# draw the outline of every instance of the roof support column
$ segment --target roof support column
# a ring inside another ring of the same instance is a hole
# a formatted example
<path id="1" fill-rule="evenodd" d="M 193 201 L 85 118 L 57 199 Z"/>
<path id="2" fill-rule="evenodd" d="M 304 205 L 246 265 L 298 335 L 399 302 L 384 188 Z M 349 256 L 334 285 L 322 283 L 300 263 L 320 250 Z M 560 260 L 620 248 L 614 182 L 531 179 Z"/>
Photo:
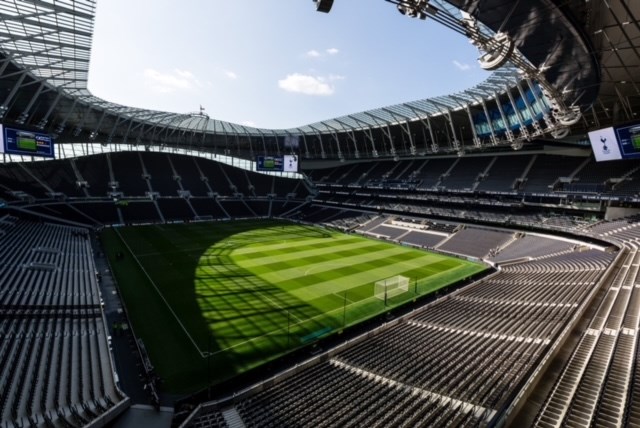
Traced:
<path id="1" fill-rule="evenodd" d="M 8 66 L 11 62 L 9 58 L 5 58 L 4 60 L 0 61 L 2 64 L 0 67 L 0 78 L 3 77 L 5 77 L 4 74 L 5 71 Z"/>
<path id="2" fill-rule="evenodd" d="M 66 126 L 66 124 L 69 118 L 75 109 L 75 108 L 77 104 L 77 98 L 73 97 L 73 103 L 71 107 L 65 116 L 62 122 L 56 127 L 55 132 L 56 134 L 61 135 L 64 130 Z"/>
<path id="3" fill-rule="evenodd" d="M 430 115 L 429 112 L 419 109 L 409 104 L 405 105 L 412 110 L 415 114 L 417 110 L 418 111 L 424 114 L 424 118 L 417 113 L 416 116 L 423 126 L 422 128 L 423 138 L 425 146 L 425 152 L 428 152 L 429 150 L 428 140 L 427 139 L 424 131 L 425 127 L 429 132 L 430 136 L 431 143 L 432 141 L 431 150 L 432 152 L 436 153 L 438 150 L 437 144 L 435 143 L 434 135 L 431 128 L 430 118 L 429 120 Z M 424 119 L 426 117 L 426 124 Z"/>
<path id="4" fill-rule="evenodd" d="M 431 150 L 434 154 L 439 152 L 439 145 L 435 136 L 432 126 L 431 121 L 429 116 L 427 116 L 426 119 L 431 140 L 432 144 L 431 145 Z"/>
<path id="5" fill-rule="evenodd" d="M 353 116 L 349 116 L 351 119 L 360 124 L 365 126 L 362 129 L 362 130 L 365 136 L 369 141 L 371 144 L 372 152 L 371 150 L 371 154 L 375 159 L 379 156 L 378 152 L 375 146 L 375 141 L 369 124 L 360 120 L 357 118 Z"/>
<path id="6" fill-rule="evenodd" d="M 354 157 L 356 158 L 360 158 L 360 154 L 357 145 L 357 140 L 356 140 L 354 131 L 343 122 L 338 119 L 333 119 L 337 122 L 342 126 L 343 130 L 347 135 L 352 143 L 353 143 L 354 149 Z"/>
<path id="7" fill-rule="evenodd" d="M 122 144 L 127 144 L 128 142 L 129 135 L 133 125 L 135 116 L 129 119 L 129 124 L 126 131 L 125 132 L 122 139 Z"/>
<path id="8" fill-rule="evenodd" d="M 509 99 L 514 111 L 515 116 L 519 126 L 520 133 L 520 137 L 528 141 L 530 138 L 529 132 L 524 122 L 519 109 L 509 88 L 506 88 L 506 93 Z M 518 144 L 518 148 L 521 148 L 522 143 L 521 142 Z"/>
<path id="9" fill-rule="evenodd" d="M 36 126 L 40 129 L 44 129 L 47 124 L 49 120 L 49 118 L 52 113 L 57 106 L 59 102 L 62 97 L 62 92 L 58 91 L 57 95 L 55 99 L 50 106 L 48 110 L 44 116 L 38 123 Z"/>
<path id="10" fill-rule="evenodd" d="M 416 149 L 413 137 L 410 131 L 409 117 L 394 112 L 386 108 L 381 108 L 395 118 L 399 116 L 404 119 L 404 122 L 398 121 L 398 124 L 400 128 L 408 137 L 410 145 L 410 151 L 411 155 L 416 155 Z"/>
<path id="11" fill-rule="evenodd" d="M 335 142 L 337 149 L 337 153 L 338 157 L 342 162 L 345 158 L 344 157 L 344 155 L 341 150 L 339 138 L 337 133 L 335 131 L 330 133 L 332 138 Z"/>
<path id="12" fill-rule="evenodd" d="M 475 126 L 471 112 L 469 105 L 468 104 L 465 106 L 467 113 L 468 117 L 471 130 L 472 130 L 473 138 L 473 143 L 475 147 L 480 148 L 482 145 L 482 143 L 478 136 L 476 131 Z"/>
<path id="13" fill-rule="evenodd" d="M 447 130 L 447 134 L 449 138 L 449 142 L 450 146 L 453 150 L 458 152 L 459 156 L 463 154 L 464 147 L 460 143 L 456 135 L 455 128 L 453 120 L 451 113 L 451 108 L 445 104 L 432 99 L 433 100 L 428 100 L 435 106 L 439 106 L 442 108 L 438 108 L 443 114 L 447 120 L 450 128 L 451 134 L 449 134 L 449 130 Z"/>
<path id="14" fill-rule="evenodd" d="M 8 106 L 9 104 L 16 94 L 27 76 L 27 72 L 23 71 L 18 79 L 10 92 L 0 106 L 0 118 L 4 118 L 5 115 L 8 110 Z"/>
<path id="15" fill-rule="evenodd" d="M 82 112 L 81 115 L 81 119 L 74 129 L 73 134 L 74 137 L 78 137 L 81 133 L 82 131 L 82 127 L 83 127 L 87 117 L 91 111 L 92 109 L 91 107 L 87 107 L 86 111 Z"/>
<path id="16" fill-rule="evenodd" d="M 428 144 L 429 138 L 428 140 L 427 136 L 425 132 L 425 129 L 429 131 L 430 135 L 432 135 L 431 129 L 430 128 L 423 118 L 419 118 L 419 120 L 422 126 L 421 128 L 424 145 L 425 153 L 429 151 L 430 149 L 429 145 Z M 431 137 L 430 141 L 432 142 L 434 141 L 432 137 Z M 428 121 L 428 117 L 427 115 L 427 119 Z"/>
<path id="17" fill-rule="evenodd" d="M 389 140 L 390 148 L 390 154 L 395 157 L 397 153 L 394 145 L 390 129 L 388 123 L 386 123 L 383 119 L 383 122 L 379 129 L 380 129 L 387 138 Z M 376 118 L 382 120 L 381 118 L 378 118 L 369 112 L 364 112 L 364 115 L 365 114 L 373 119 L 376 124 L 379 124 L 378 120 L 376 120 Z"/>
<path id="18" fill-rule="evenodd" d="M 296 128 L 299 132 L 302 137 L 305 151 L 305 157 L 310 158 L 310 153 L 306 137 L 306 133 L 303 132 L 299 129 L 301 128 Z"/>
<path id="19" fill-rule="evenodd" d="M 555 138 L 560 138 L 567 135 L 569 131 L 567 127 L 563 127 L 558 123 L 560 122 L 556 123 L 552 116 L 549 115 L 550 110 L 545 101 L 544 98 L 539 95 L 536 87 L 532 80 L 526 77 L 526 81 L 533 95 L 540 110 L 542 111 L 543 119 L 546 125 L 546 131 L 551 133 Z"/>
<path id="20" fill-rule="evenodd" d="M 498 144 L 498 139 L 496 135 L 495 130 L 492 119 L 491 118 L 489 114 L 485 99 L 483 98 L 482 97 L 481 102 L 485 117 L 486 117 L 488 126 L 490 133 L 490 138 L 491 142 L 494 146 Z"/>
<path id="21" fill-rule="evenodd" d="M 322 139 L 322 135 L 318 129 L 312 126 L 308 126 L 315 131 L 320 145 L 321 153 L 321 157 L 322 159 L 326 159 L 326 152 L 324 149 L 324 147 Z"/>
<path id="22" fill-rule="evenodd" d="M 276 153 L 279 157 L 280 153 L 280 148 L 278 140 L 278 136 L 276 132 L 274 131 L 272 131 L 272 132 L 274 136 L 276 147 Z"/>
<path id="23" fill-rule="evenodd" d="M 451 113 L 449 109 L 446 109 L 445 116 L 450 126 L 452 140 L 451 138 L 450 142 L 451 148 L 456 151 L 460 154 L 463 149 L 463 147 L 460 142 L 457 138 L 454 124 Z"/>
<path id="24" fill-rule="evenodd" d="M 98 135 L 104 119 L 108 111 L 104 110 L 103 111 L 101 117 L 96 127 L 91 133 L 89 139 L 93 141 L 94 140 L 96 139 Z"/>
<path id="25" fill-rule="evenodd" d="M 537 119 L 537 114 L 527 98 L 526 94 L 521 85 L 519 81 L 516 82 L 516 86 L 523 101 L 531 117 L 532 123 L 534 129 L 533 137 L 542 135 L 542 129 Z"/>
<path id="26" fill-rule="evenodd" d="M 359 150 L 357 145 L 357 141 L 355 135 L 355 133 L 351 130 L 350 130 L 347 135 L 349 136 L 351 141 L 352 141 L 354 148 L 354 155 L 356 159 L 360 158 L 360 155 Z"/>
<path id="27" fill-rule="evenodd" d="M 505 137 L 509 143 L 513 143 L 515 139 L 513 132 L 512 132 L 510 124 L 504 112 L 504 110 L 501 104 L 497 93 L 494 93 L 494 99 L 498 108 L 505 130 Z"/>
<path id="28" fill-rule="evenodd" d="M 20 125 L 26 123 L 30 115 L 29 111 L 31 110 L 35 102 L 41 94 L 45 87 L 44 83 L 45 82 L 41 81 L 37 89 L 27 105 L 23 111 L 20 115 L 17 121 Z"/>
<path id="29" fill-rule="evenodd" d="M 111 144 L 116 131 L 116 130 L 120 124 L 124 122 L 127 119 L 120 117 L 122 116 L 117 116 L 116 120 L 108 136 L 106 141 L 107 145 Z"/>

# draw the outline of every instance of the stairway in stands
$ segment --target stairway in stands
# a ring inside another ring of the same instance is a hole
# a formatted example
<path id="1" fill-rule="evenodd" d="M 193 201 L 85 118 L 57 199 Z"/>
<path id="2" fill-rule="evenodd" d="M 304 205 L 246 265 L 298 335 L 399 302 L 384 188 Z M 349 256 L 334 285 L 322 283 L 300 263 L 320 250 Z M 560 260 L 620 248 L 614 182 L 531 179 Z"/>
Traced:
<path id="1" fill-rule="evenodd" d="M 597 426 L 623 426 L 630 421 L 629 408 L 635 407 L 629 387 L 634 376 L 634 357 L 636 352 L 638 327 L 638 309 L 640 302 L 640 279 L 638 275 L 640 264 L 640 254 L 637 249 L 632 247 L 628 251 L 622 266 L 608 289 L 596 315 L 593 319 L 536 418 L 535 426 L 544 427 L 577 426 L 589 426 L 591 420 Z"/>
<path id="2" fill-rule="evenodd" d="M 231 407 L 226 409 L 221 412 L 227 424 L 228 428 L 247 428 L 243 421 L 241 417 L 235 407 Z"/>

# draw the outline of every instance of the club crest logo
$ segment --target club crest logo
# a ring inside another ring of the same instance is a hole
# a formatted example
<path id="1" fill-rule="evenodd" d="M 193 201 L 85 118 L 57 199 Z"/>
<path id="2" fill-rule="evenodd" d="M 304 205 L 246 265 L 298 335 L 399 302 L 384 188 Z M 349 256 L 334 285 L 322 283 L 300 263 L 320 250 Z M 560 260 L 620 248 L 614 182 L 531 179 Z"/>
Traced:
<path id="1" fill-rule="evenodd" d="M 601 136 L 600 139 L 601 143 L 603 144 L 602 149 L 602 153 L 606 155 L 610 154 L 610 152 L 609 148 L 606 143 L 607 142 L 607 138 Z"/>

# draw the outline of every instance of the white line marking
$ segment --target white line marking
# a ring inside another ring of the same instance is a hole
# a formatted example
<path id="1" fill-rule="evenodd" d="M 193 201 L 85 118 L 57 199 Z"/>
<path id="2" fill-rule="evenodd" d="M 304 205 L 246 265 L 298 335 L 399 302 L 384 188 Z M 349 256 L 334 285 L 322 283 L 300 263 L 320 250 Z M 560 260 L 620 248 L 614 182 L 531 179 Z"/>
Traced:
<path id="1" fill-rule="evenodd" d="M 114 229 L 116 233 L 122 241 L 127 249 L 148 279 L 163 301 L 183 330 L 186 335 L 194 346 L 203 359 L 204 358 L 204 354 L 200 349 L 183 324 L 171 307 L 150 276 L 144 268 L 125 240 L 122 236 L 117 228 Z"/>
<path id="2" fill-rule="evenodd" d="M 199 251 L 206 250 L 211 247 L 193 247 L 195 248 L 180 249 L 173 251 L 151 252 L 138 254 L 137 257 L 144 257 L 157 256 L 169 254 L 176 254 L 189 252 L 194 251 Z M 207 253 L 202 253 L 205 254 Z"/>

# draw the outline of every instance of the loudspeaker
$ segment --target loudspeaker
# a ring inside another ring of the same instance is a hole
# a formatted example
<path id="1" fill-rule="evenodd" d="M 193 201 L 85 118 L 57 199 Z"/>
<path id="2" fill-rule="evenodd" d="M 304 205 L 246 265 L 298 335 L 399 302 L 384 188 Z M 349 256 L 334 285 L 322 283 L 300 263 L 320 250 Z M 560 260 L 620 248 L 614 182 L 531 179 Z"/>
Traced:
<path id="1" fill-rule="evenodd" d="M 318 12 L 328 13 L 331 9 L 333 4 L 333 0 L 314 0 L 316 3 L 316 8 Z"/>

